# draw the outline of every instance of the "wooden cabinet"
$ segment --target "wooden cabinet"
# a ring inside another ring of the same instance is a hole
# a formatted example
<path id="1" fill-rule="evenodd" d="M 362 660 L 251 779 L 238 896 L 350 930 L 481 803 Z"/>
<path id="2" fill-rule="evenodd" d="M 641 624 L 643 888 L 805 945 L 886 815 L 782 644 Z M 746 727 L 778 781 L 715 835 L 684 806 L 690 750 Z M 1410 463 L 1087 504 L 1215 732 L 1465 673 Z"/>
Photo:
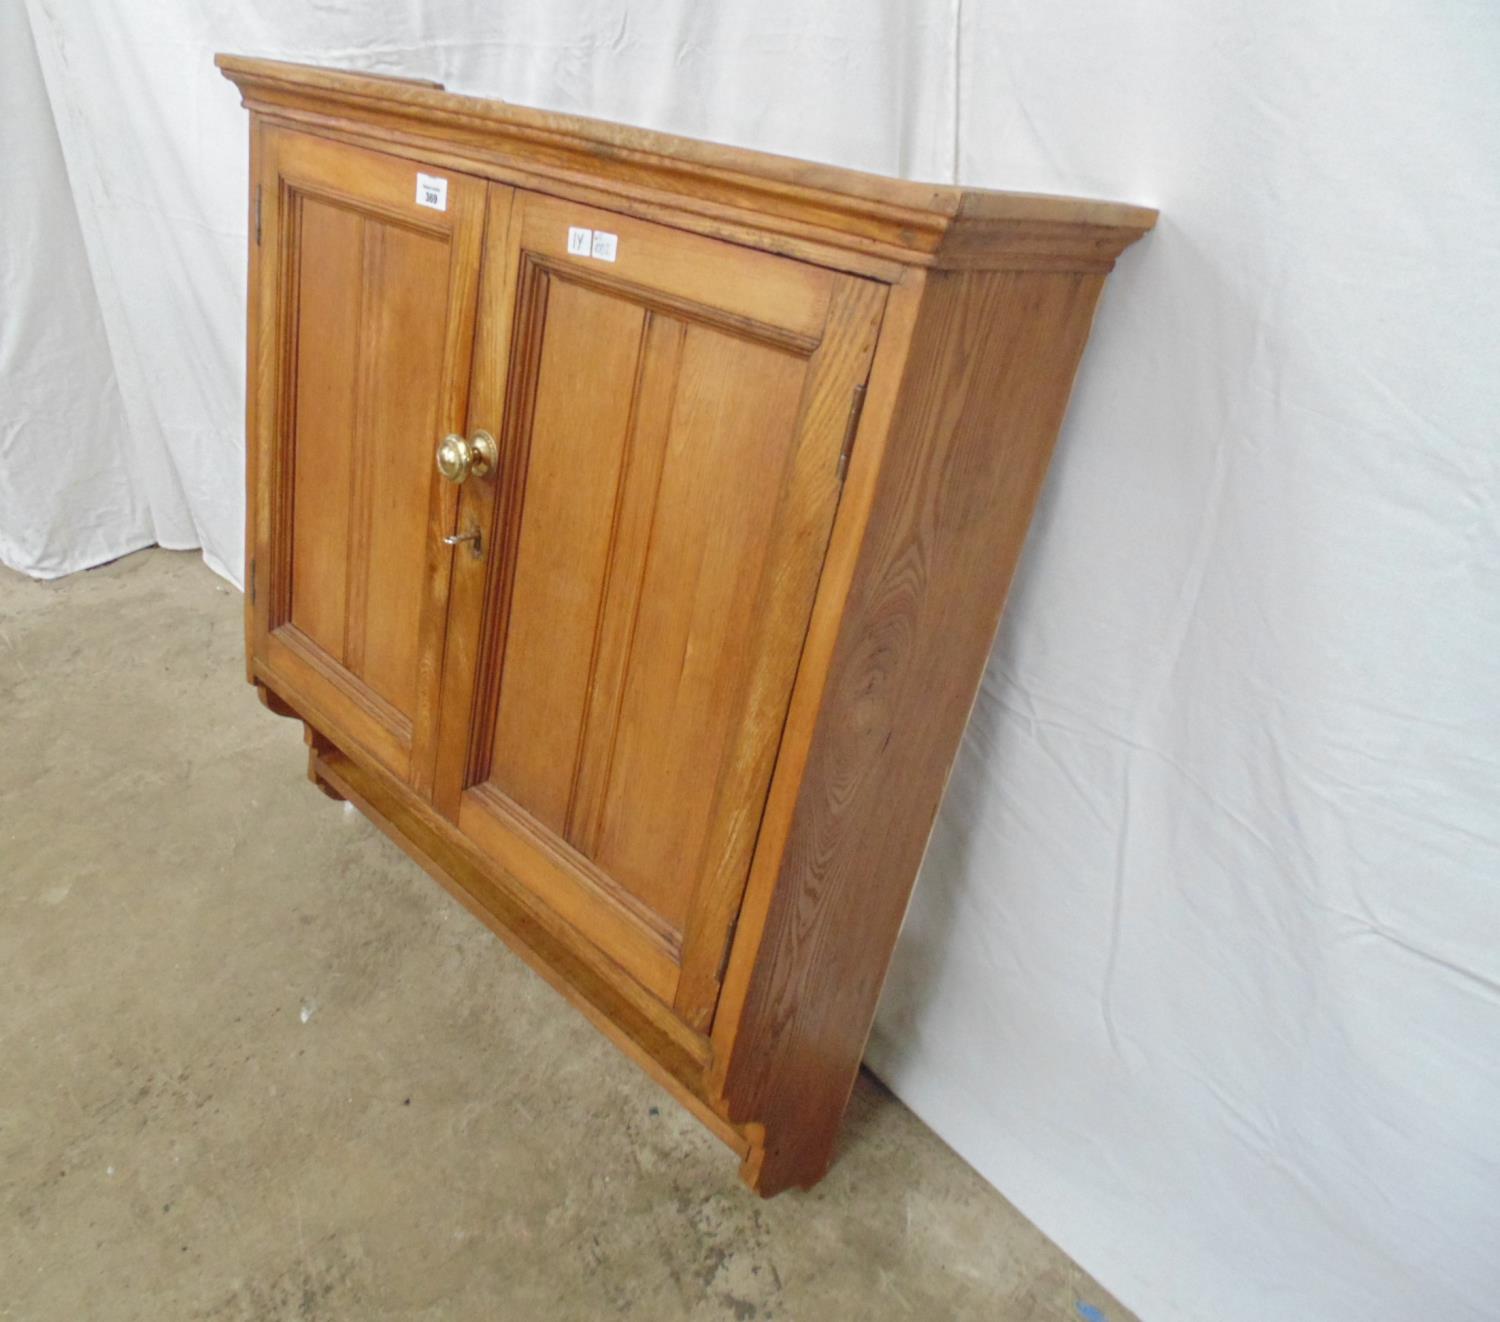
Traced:
<path id="1" fill-rule="evenodd" d="M 745 1179 L 763 1193 L 815 1182 L 826 1169 L 913 880 L 987 655 L 1105 273 L 1155 215 L 1131 206 L 910 184 L 445 93 L 436 86 L 220 56 L 253 113 L 248 418 L 248 671 L 267 705 L 306 724 L 313 781 L 357 804 L 741 1155 Z"/>

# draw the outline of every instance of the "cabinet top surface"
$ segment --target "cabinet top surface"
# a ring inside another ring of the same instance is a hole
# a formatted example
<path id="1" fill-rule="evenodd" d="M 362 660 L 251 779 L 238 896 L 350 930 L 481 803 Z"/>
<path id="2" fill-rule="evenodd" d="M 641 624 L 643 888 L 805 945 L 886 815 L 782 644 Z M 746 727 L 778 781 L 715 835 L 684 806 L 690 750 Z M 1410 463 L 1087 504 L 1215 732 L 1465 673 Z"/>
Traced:
<path id="1" fill-rule="evenodd" d="M 726 207 L 785 218 L 823 232 L 832 241 L 866 246 L 904 260 L 935 266 L 1066 265 L 1106 268 L 1121 250 L 1152 227 L 1158 214 L 1149 207 L 1079 198 L 918 183 L 589 118 L 444 91 L 441 84 L 219 53 L 215 62 L 252 110 L 338 128 L 437 140 L 458 155 L 595 178 L 690 199 L 689 205 Z"/>

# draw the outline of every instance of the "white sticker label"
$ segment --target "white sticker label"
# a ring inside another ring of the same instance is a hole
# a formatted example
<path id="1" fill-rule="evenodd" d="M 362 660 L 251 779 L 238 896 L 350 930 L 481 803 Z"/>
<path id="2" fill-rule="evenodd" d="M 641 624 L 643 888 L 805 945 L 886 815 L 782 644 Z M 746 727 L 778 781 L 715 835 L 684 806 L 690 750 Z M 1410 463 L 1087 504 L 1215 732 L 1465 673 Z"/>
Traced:
<path id="1" fill-rule="evenodd" d="M 444 178 L 418 173 L 416 177 L 416 203 L 421 206 L 442 211 L 446 211 L 446 200 L 448 181 Z"/>
<path id="2" fill-rule="evenodd" d="M 616 234 L 584 227 L 569 226 L 567 240 L 567 250 L 570 255 L 610 262 L 616 262 L 618 239 Z"/>

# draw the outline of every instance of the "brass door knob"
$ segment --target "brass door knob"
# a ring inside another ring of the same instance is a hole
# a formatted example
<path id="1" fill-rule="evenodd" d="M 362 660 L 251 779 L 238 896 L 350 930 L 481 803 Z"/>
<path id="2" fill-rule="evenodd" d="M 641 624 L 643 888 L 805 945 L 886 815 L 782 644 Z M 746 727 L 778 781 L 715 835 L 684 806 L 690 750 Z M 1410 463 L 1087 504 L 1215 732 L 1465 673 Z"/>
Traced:
<path id="1" fill-rule="evenodd" d="M 478 430 L 470 440 L 456 433 L 445 436 L 436 450 L 436 464 L 441 475 L 450 482 L 461 483 L 470 475 L 483 476 L 492 471 L 498 464 L 498 446 L 488 431 Z"/>

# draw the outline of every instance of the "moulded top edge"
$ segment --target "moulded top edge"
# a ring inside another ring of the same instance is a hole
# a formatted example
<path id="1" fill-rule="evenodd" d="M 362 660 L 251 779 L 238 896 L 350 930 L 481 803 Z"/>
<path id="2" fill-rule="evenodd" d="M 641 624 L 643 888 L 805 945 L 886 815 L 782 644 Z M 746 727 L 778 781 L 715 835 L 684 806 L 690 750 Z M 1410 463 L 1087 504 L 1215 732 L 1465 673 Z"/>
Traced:
<path id="1" fill-rule="evenodd" d="M 524 156 L 527 143 L 552 154 L 576 154 L 582 164 L 641 168 L 650 173 L 701 178 L 759 195 L 781 192 L 798 201 L 914 227 L 926 236 L 910 246 L 931 251 L 952 231 L 970 230 L 965 247 L 985 247 L 985 233 L 994 230 L 997 246 L 1007 246 L 1013 227 L 1042 227 L 1062 237 L 1070 228 L 1088 232 L 1096 251 L 1107 248 L 1111 257 L 1153 226 L 1157 213 L 1150 207 L 1081 198 L 919 183 L 575 115 L 535 109 L 497 100 L 448 92 L 439 83 L 220 53 L 215 60 L 222 73 L 239 87 L 246 101 L 327 110 L 332 102 L 344 116 L 394 116 L 421 132 L 424 121 L 434 134 L 460 127 L 470 140 Z"/>

